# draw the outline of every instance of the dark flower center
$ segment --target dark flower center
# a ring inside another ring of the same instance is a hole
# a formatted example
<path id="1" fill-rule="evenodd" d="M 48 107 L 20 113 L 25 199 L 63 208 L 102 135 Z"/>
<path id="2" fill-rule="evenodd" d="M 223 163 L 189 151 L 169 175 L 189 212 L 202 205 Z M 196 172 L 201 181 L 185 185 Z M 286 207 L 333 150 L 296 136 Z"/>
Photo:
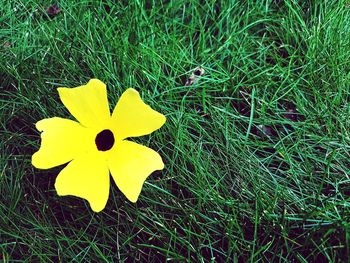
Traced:
<path id="1" fill-rule="evenodd" d="M 114 137 L 113 132 L 107 129 L 102 131 L 98 134 L 97 135 L 95 139 L 95 143 L 99 151 L 106 151 L 112 148 L 114 144 Z"/>

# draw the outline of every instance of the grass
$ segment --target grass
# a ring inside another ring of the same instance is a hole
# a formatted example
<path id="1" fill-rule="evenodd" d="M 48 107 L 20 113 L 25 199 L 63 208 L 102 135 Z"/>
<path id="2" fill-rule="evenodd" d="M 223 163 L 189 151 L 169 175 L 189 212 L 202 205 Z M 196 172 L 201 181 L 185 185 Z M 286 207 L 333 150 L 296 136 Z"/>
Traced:
<path id="1" fill-rule="evenodd" d="M 59 1 L 60 13 L 51 19 L 43 14 L 50 1 L 0 1 L 0 197 L 0 248 L 3 262 L 19 260 L 53 262 L 84 261 L 127 261 L 156 262 L 160 261 L 221 262 L 261 261 L 276 262 L 346 262 L 350 253 L 350 136 L 350 96 L 350 7 L 348 1 L 298 1 L 294 0 L 238 1 L 104 1 Z M 135 87 L 147 103 L 167 116 L 167 124 L 158 131 L 137 141 L 157 150 L 163 158 L 166 168 L 161 172 L 156 172 L 149 177 L 136 204 L 130 203 L 112 183 L 107 207 L 100 213 L 93 213 L 86 201 L 72 197 L 58 197 L 54 188 L 55 177 L 64 166 L 47 170 L 37 170 L 31 166 L 31 156 L 40 146 L 40 136 L 33 124 L 43 118 L 55 116 L 66 117 L 70 116 L 59 100 L 56 88 L 62 86 L 74 87 L 85 83 L 93 76 L 107 83 L 111 108 L 126 87 Z M 198 65 L 206 71 L 193 85 L 185 86 L 186 80 Z"/>

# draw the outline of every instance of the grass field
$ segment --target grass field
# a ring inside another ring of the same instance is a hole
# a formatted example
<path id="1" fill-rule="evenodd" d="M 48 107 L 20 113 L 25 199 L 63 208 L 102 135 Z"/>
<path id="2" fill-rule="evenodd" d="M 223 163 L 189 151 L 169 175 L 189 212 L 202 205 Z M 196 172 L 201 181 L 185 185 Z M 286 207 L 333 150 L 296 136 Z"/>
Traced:
<path id="1" fill-rule="evenodd" d="M 100 262 L 121 261 L 159 262 L 170 261 L 211 262 L 346 262 L 350 253 L 350 45 L 350 2 L 339 0 L 312 0 L 180 1 L 93 1 L 58 1 L 61 13 L 47 17 L 45 9 L 53 3 L 48 1 L 0 0 L 0 253 L 2 262 L 18 260 L 51 262 L 86 261 Z M 31 155 L 40 147 L 40 135 L 34 124 L 40 119 L 56 116 L 72 118 L 59 99 L 56 87 L 74 87 L 84 84 L 91 78 L 98 78 L 107 84 L 111 109 L 125 88 L 135 87 L 146 102 L 167 117 L 167 122 L 160 130 L 148 136 L 137 138 L 138 142 L 157 150 L 164 159 L 165 169 L 148 177 L 137 204 L 130 203 L 112 182 L 107 208 L 99 213 L 92 212 L 87 201 L 73 197 L 58 197 L 54 187 L 55 177 L 64 166 L 47 170 L 37 170 L 31 164 Z M 206 72 L 191 85 L 184 85 L 197 66 Z"/>

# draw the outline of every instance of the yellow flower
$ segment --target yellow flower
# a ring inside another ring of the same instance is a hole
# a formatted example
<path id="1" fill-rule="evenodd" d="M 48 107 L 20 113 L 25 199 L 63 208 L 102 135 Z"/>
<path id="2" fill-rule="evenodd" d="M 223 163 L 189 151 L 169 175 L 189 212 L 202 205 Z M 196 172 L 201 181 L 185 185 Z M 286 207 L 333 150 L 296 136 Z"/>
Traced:
<path id="1" fill-rule="evenodd" d="M 123 194 L 132 202 L 136 202 L 146 179 L 153 171 L 163 169 L 164 165 L 160 155 L 152 149 L 125 139 L 129 137 L 136 137 L 149 134 L 158 129 L 166 122 L 165 116 L 155 111 L 141 100 L 139 93 L 135 90 L 130 88 L 123 92 L 111 116 L 107 96 L 106 85 L 98 79 L 92 79 L 85 85 L 74 88 L 58 88 L 60 99 L 68 110 L 80 123 L 67 119 L 56 117 L 44 119 L 36 123 L 36 128 L 41 132 L 41 147 L 32 157 L 32 164 L 38 169 L 48 169 L 69 162 L 67 166 L 60 172 L 56 179 L 55 185 L 58 195 L 73 195 L 88 200 L 93 211 L 98 212 L 105 208 L 109 194 L 110 180 L 109 171 L 116 184 Z"/>

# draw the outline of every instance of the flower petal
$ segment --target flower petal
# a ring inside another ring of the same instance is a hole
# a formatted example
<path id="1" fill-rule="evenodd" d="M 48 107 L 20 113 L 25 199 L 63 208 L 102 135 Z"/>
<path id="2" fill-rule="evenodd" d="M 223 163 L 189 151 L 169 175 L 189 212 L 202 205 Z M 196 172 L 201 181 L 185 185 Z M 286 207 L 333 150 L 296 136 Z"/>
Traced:
<path id="1" fill-rule="evenodd" d="M 107 164 L 102 155 L 94 154 L 85 154 L 70 162 L 59 174 L 56 179 L 55 185 L 58 195 L 62 196 L 65 195 L 72 195 L 86 199 L 89 203 L 93 211 L 98 212 L 104 208 L 107 202 L 109 193 L 109 172 Z"/>
<path id="2" fill-rule="evenodd" d="M 40 148 L 32 157 L 32 163 L 35 168 L 46 169 L 60 165 L 68 162 L 75 158 L 80 153 L 88 148 L 89 135 L 89 131 L 78 123 L 74 121 L 61 118 L 55 117 L 53 118 L 44 119 L 36 123 L 36 128 L 43 133 L 41 133 L 41 144 Z"/>
<path id="3" fill-rule="evenodd" d="M 143 183 L 150 174 L 156 170 L 162 170 L 164 166 L 162 159 L 158 153 L 149 148 L 130 141 L 121 141 L 109 152 L 108 161 L 108 166 L 111 172 L 113 178 L 116 184 L 123 194 L 132 202 L 136 202 L 141 191 Z"/>
<path id="4" fill-rule="evenodd" d="M 106 85 L 98 79 L 92 79 L 85 85 L 74 88 L 58 88 L 59 95 L 61 100 L 65 106 L 74 117 L 83 125 L 87 127 L 94 127 L 105 126 L 110 119 L 110 114 L 108 101 L 107 96 Z"/>
<path id="5" fill-rule="evenodd" d="M 112 119 L 115 124 L 115 128 L 117 136 L 121 139 L 124 139 L 128 137 L 135 137 L 144 135 L 149 134 L 158 129 L 164 124 L 166 120 L 165 116 L 158 112 L 154 110 L 143 102 L 139 94 L 135 89 L 129 88 L 123 93 L 118 102 L 116 106 L 112 115 Z"/>

